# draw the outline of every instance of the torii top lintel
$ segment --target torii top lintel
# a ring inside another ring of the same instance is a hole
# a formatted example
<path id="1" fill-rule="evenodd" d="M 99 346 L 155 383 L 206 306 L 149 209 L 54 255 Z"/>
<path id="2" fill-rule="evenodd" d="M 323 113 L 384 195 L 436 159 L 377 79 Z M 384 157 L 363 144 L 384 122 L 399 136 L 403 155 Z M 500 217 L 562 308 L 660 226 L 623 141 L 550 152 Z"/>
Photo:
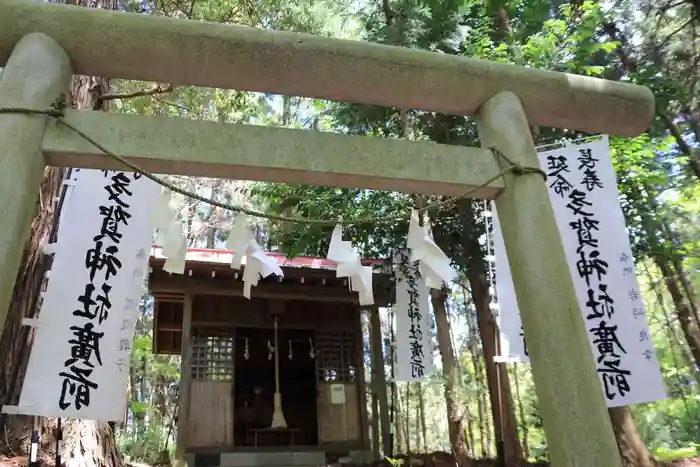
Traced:
<path id="1" fill-rule="evenodd" d="M 623 136 L 635 136 L 648 128 L 653 115 L 654 99 L 649 89 L 635 85 L 456 56 L 362 42 L 238 26 L 20 0 L 0 0 L 0 66 L 5 64 L 15 44 L 27 33 L 42 32 L 57 41 L 71 58 L 75 72 L 79 74 L 282 94 L 439 112 L 456 115 L 474 115 L 482 104 L 501 91 L 512 90 L 522 101 L 530 124 Z"/>

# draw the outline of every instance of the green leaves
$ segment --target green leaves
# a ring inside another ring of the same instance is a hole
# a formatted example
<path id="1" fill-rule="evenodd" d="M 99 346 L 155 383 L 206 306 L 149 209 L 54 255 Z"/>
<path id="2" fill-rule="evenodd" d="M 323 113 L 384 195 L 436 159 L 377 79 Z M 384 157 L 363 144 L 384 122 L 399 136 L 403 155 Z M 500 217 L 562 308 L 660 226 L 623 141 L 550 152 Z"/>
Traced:
<path id="1" fill-rule="evenodd" d="M 404 195 L 369 190 L 326 188 L 295 185 L 257 183 L 252 185 L 250 194 L 253 198 L 263 200 L 267 203 L 268 211 L 277 214 L 327 219 L 336 219 L 342 215 L 347 219 L 374 217 L 381 217 L 384 213 L 388 219 L 395 217 L 397 212 L 406 212 L 406 219 L 395 223 L 367 224 L 350 225 L 344 231 L 344 238 L 353 242 L 361 251 L 364 257 L 388 257 L 392 249 L 404 244 L 408 226 L 408 214 L 411 204 L 409 198 Z M 272 241 L 290 256 L 304 255 L 325 256 L 333 226 L 303 225 L 291 223 L 279 223 L 271 226 L 270 233 Z"/>

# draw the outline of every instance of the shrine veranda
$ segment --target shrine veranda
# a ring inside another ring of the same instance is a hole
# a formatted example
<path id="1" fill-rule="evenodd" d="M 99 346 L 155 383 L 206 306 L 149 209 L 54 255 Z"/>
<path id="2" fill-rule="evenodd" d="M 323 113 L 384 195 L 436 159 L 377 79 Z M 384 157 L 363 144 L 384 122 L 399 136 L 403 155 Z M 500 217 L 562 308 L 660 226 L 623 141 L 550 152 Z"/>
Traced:
<path id="1" fill-rule="evenodd" d="M 504 166 L 488 148 L 497 148 L 505 157 L 524 167 L 539 167 L 530 131 L 530 124 L 633 137 L 649 128 L 654 108 L 653 94 L 645 87 L 429 52 L 283 32 L 17 0 L 0 0 L 0 65 L 5 66 L 0 83 L 0 108 L 47 110 L 68 88 L 72 74 L 90 75 L 281 94 L 476 116 L 482 149 L 292 130 L 143 116 L 126 116 L 86 110 L 69 111 L 61 118 L 116 154 L 149 172 L 389 190 L 460 196 L 499 174 Z M 545 184 L 539 175 L 508 173 L 472 194 L 476 198 L 495 199 L 526 339 L 553 467 L 619 467 L 620 459 L 565 256 Z M 0 326 L 4 324 L 24 244 L 35 209 L 45 166 L 123 170 L 121 165 L 51 117 L 18 112 L 0 114 L 0 217 L 0 264 L 6 273 L 0 279 Z"/>

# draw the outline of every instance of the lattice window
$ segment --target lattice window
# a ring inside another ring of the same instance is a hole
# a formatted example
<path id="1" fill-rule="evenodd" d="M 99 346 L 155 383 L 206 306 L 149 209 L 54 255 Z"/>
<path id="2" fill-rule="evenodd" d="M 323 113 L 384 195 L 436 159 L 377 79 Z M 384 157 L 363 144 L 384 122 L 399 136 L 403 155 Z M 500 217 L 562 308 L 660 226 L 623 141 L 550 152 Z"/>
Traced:
<path id="1" fill-rule="evenodd" d="M 319 381 L 328 382 L 352 382 L 356 381 L 358 376 L 357 361 L 357 347 L 356 336 L 354 332 L 325 332 L 316 334 L 316 356 L 317 376 Z"/>
<path id="2" fill-rule="evenodd" d="M 234 347 L 234 340 L 233 336 L 210 335 L 208 336 L 195 336 L 192 345 L 192 358 L 191 362 L 192 374 L 192 379 L 199 380 L 232 381 L 234 365 L 233 357 Z"/>

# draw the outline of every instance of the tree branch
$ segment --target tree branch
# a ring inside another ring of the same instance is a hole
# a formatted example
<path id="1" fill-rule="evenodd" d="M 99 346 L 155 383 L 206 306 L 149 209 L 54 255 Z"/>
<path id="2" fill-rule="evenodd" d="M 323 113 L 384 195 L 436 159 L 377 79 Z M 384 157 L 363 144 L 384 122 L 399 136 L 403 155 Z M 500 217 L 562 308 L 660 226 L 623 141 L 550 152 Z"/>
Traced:
<path id="1" fill-rule="evenodd" d="M 194 113 L 191 109 L 185 106 L 175 103 L 167 101 L 163 99 L 161 99 L 153 95 L 153 99 L 157 101 L 170 106 L 189 113 Z"/>
<path id="2" fill-rule="evenodd" d="M 700 158 L 685 141 L 681 131 L 669 116 L 663 112 L 657 109 L 656 114 L 673 137 L 681 152 L 688 156 L 689 160 L 689 167 L 696 177 L 700 178 Z"/>
<path id="3" fill-rule="evenodd" d="M 665 46 L 670 40 L 673 37 L 684 29 L 689 25 L 690 25 L 694 22 L 695 18 L 691 16 L 691 18 L 678 27 L 672 32 L 668 34 L 666 38 L 662 41 L 660 45 L 657 46 L 659 50 L 663 49 Z"/>
<path id="4" fill-rule="evenodd" d="M 689 158 L 688 166 L 691 173 L 700 179 L 700 154 L 692 149 L 688 143 L 684 140 L 682 131 L 675 123 L 672 117 L 667 114 L 661 109 L 657 108 L 655 114 L 661 121 L 674 139 L 681 152 Z M 623 66 L 627 72 L 634 72 L 637 68 L 637 63 L 635 59 L 631 57 L 625 47 L 627 42 L 617 35 L 618 30 L 615 23 L 608 23 L 604 25 L 605 32 L 609 35 L 611 39 L 619 41 L 620 45 L 616 50 L 618 56 Z"/>
<path id="5" fill-rule="evenodd" d="M 139 97 L 151 96 L 159 94 L 163 94 L 173 92 L 174 88 L 172 84 L 168 84 L 165 88 L 160 85 L 148 90 L 142 90 L 125 93 L 106 93 L 101 95 L 97 97 L 98 102 L 102 102 L 107 101 L 121 99 L 129 99 Z"/>

